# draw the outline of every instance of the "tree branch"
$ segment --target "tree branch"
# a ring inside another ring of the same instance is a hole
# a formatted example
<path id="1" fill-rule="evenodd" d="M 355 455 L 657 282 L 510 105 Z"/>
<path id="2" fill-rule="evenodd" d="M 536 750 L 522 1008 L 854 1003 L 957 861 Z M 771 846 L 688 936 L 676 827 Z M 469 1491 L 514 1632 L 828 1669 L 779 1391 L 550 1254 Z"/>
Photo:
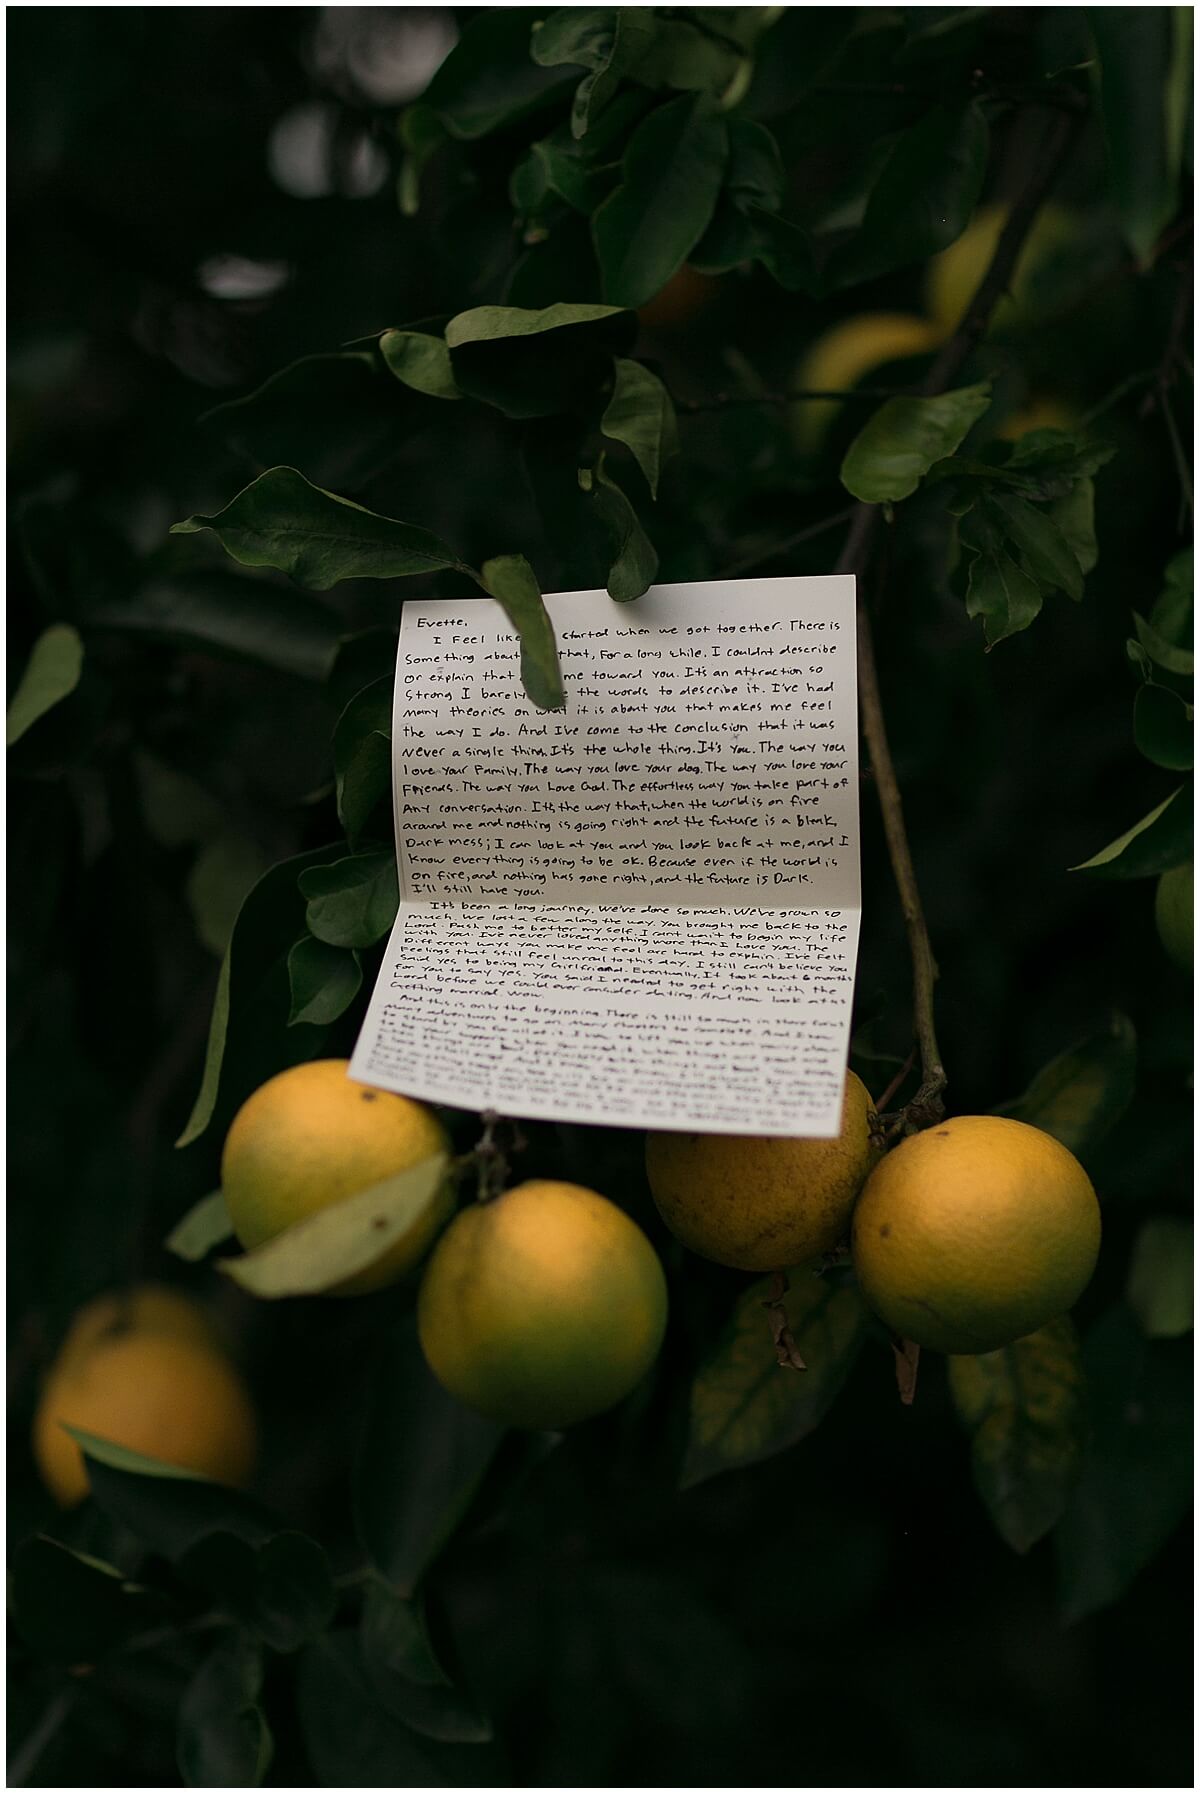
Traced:
<path id="1" fill-rule="evenodd" d="M 943 1094 L 947 1081 L 936 1034 L 933 1000 L 937 969 L 922 908 L 918 883 L 904 822 L 901 797 L 887 738 L 867 605 L 860 591 L 857 606 L 859 689 L 862 728 L 878 792 L 888 853 L 908 935 L 912 972 L 914 1025 L 921 1059 L 922 1081 L 899 1126 L 909 1132 L 932 1124 L 944 1113 Z M 1081 129 L 1084 114 L 1063 114 L 1054 119 L 1027 183 L 1011 211 L 991 261 L 957 329 L 943 347 L 916 393 L 930 397 L 948 389 L 983 336 L 995 307 L 1008 288 L 1026 238 Z M 856 506 L 836 572 L 865 575 L 875 548 L 882 520 L 880 507 L 863 503 Z"/>

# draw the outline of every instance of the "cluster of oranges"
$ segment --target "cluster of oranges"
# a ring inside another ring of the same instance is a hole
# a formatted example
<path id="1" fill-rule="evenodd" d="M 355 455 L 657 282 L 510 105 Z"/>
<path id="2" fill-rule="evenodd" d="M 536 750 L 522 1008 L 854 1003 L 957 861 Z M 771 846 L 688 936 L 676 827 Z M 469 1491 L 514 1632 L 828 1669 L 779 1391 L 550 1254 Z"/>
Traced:
<path id="1" fill-rule="evenodd" d="M 1026 1335 L 1069 1308 L 1088 1282 L 1099 1249 L 1100 1218 L 1093 1187 L 1075 1157 L 1046 1133 L 1016 1120 L 987 1116 L 955 1117 L 882 1153 L 869 1092 L 849 1072 L 839 1136 L 825 1140 L 652 1133 L 645 1144 L 648 1181 L 663 1221 L 685 1246 L 717 1263 L 752 1272 L 812 1265 L 847 1240 L 863 1297 L 893 1334 L 950 1354 L 989 1352 Z M 557 1430 L 613 1407 L 641 1381 L 660 1351 L 667 1320 L 667 1282 L 652 1242 L 623 1209 L 594 1191 L 565 1181 L 531 1180 L 455 1211 L 449 1184 L 439 1183 L 400 1237 L 369 1267 L 337 1285 L 339 1295 L 367 1294 L 420 1271 L 417 1329 L 428 1364 L 444 1388 L 472 1409 L 511 1425 Z M 88 1484 L 80 1450 L 63 1423 L 220 1481 L 239 1482 L 253 1460 L 254 1422 L 245 1390 L 205 1312 L 188 1297 L 152 1286 L 94 1303 L 77 1317 L 48 1379 L 35 1422 L 35 1455 L 49 1489 L 64 1505 L 82 1498 Z M 323 1060 L 286 1070 L 257 1091 L 239 1111 L 226 1141 L 221 1173 L 230 1219 L 243 1246 L 259 1246 L 314 1214 L 448 1150 L 443 1124 L 424 1104 L 350 1081 L 345 1060 Z"/>

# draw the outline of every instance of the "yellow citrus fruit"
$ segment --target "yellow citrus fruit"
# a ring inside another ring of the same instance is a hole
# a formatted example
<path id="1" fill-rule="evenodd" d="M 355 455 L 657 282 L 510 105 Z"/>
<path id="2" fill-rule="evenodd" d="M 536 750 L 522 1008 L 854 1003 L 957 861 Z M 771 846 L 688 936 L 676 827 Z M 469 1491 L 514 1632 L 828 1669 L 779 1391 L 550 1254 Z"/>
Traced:
<path id="1" fill-rule="evenodd" d="M 1193 862 L 1189 862 L 1162 874 L 1157 882 L 1155 898 L 1155 921 L 1161 944 L 1172 961 L 1186 971 L 1191 971 L 1193 963 Z"/>
<path id="2" fill-rule="evenodd" d="M 686 264 L 676 271 L 655 296 L 638 308 L 638 316 L 643 325 L 650 328 L 670 327 L 684 322 L 707 306 L 717 291 L 718 280 Z"/>
<path id="3" fill-rule="evenodd" d="M 852 1254 L 864 1298 L 893 1332 L 920 1345 L 953 1354 L 987 1353 L 1025 1336 L 1070 1309 L 1089 1281 L 1097 1258 L 1101 1233 L 1100 1211 L 1092 1185 L 1076 1158 L 1049 1134 L 1015 1119 L 991 1116 L 959 1116 L 905 1140 L 881 1161 L 866 1181 L 853 1215 Z"/>
<path id="4" fill-rule="evenodd" d="M 915 315 L 882 312 L 857 315 L 841 321 L 813 343 L 796 370 L 794 385 L 799 390 L 850 390 L 881 366 L 931 352 L 945 335 L 931 321 Z M 840 409 L 841 400 L 810 400 L 796 403 L 788 409 L 794 438 L 802 452 L 813 452 Z"/>
<path id="5" fill-rule="evenodd" d="M 73 1318 L 58 1354 L 58 1366 L 89 1354 L 98 1343 L 128 1332 L 150 1333 L 182 1339 L 221 1350 L 222 1336 L 214 1318 L 194 1299 L 166 1285 L 148 1283 L 99 1296 L 79 1310 Z"/>
<path id="6" fill-rule="evenodd" d="M 877 1155 L 870 1138 L 872 1106 L 869 1094 L 853 1072 L 847 1073 L 840 1134 L 834 1139 L 745 1137 L 668 1132 L 649 1133 L 646 1144 L 646 1167 L 651 1190 L 664 1221 L 679 1240 L 704 1257 L 738 1269 L 764 1271 L 800 1264 L 830 1250 L 846 1237 L 853 1203 Z"/>
<path id="7" fill-rule="evenodd" d="M 444 1387 L 464 1404 L 493 1419 L 519 1426 L 556 1430 L 607 1410 L 629 1394 L 658 1356 L 667 1320 L 667 1288 L 661 1264 L 647 1236 L 622 1209 L 590 1189 L 558 1181 L 532 1180 L 460 1212 L 436 1246 L 425 1269 L 418 1297 L 418 1333 L 428 1365 Z"/>
<path id="8" fill-rule="evenodd" d="M 45 1383 L 34 1419 L 33 1450 L 39 1472 L 56 1501 L 64 1507 L 76 1504 L 88 1493 L 87 1471 L 80 1448 L 63 1428 L 63 1422 L 150 1457 L 231 1485 L 244 1481 L 253 1465 L 256 1433 L 252 1404 L 237 1370 L 215 1343 L 207 1317 L 196 1307 L 194 1331 L 186 1330 L 183 1297 L 163 1305 L 164 1290 L 135 1291 L 131 1301 L 111 1296 L 82 1311 Z M 112 1323 L 119 1306 L 129 1318 L 129 1324 Z"/>
<path id="9" fill-rule="evenodd" d="M 349 1080 L 346 1059 L 312 1061 L 284 1071 L 259 1088 L 240 1109 L 227 1135 L 222 1158 L 222 1188 L 237 1237 L 246 1248 L 258 1246 L 301 1220 L 449 1149 L 446 1133 L 434 1113 L 418 1102 Z M 442 1185 L 408 1230 L 380 1260 L 336 1286 L 339 1294 L 365 1294 L 393 1283 L 421 1259 L 454 1207 L 449 1186 Z"/>
<path id="10" fill-rule="evenodd" d="M 926 283 L 926 307 L 944 337 L 957 329 L 992 260 L 1009 215 L 1009 207 L 1000 203 L 982 206 L 957 240 L 929 262 Z M 1065 254 L 1078 232 L 1077 220 L 1065 209 L 1051 205 L 1042 208 L 1021 250 L 1009 287 L 992 314 L 992 328 L 1031 323 L 1037 315 L 1036 288 L 1038 279 L 1051 260 Z"/>

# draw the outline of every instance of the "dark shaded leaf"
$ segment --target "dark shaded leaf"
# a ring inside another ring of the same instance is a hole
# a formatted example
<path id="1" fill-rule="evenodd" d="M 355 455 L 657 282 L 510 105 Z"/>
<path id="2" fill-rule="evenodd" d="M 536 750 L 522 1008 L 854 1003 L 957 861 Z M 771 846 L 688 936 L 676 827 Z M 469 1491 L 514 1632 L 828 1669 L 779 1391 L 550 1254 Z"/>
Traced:
<path id="1" fill-rule="evenodd" d="M 327 1025 L 338 1019 L 356 998 L 362 982 L 361 964 L 357 953 L 307 936 L 294 944 L 288 955 L 287 964 L 291 1001 L 287 1025 L 308 1024 Z"/>
<path id="2" fill-rule="evenodd" d="M 492 1736 L 492 1728 L 470 1697 L 455 1687 L 434 1653 L 421 1603 L 405 1600 L 377 1581 L 367 1587 L 360 1628 L 361 1655 L 371 1687 L 390 1713 L 424 1736 L 448 1742 L 472 1743 L 485 1742 Z"/>
<path id="3" fill-rule="evenodd" d="M 832 1405 L 865 1337 L 866 1313 L 856 1287 L 839 1285 L 804 1268 L 793 1271 L 783 1304 L 795 1342 L 807 1368 L 803 1372 L 779 1366 L 765 1308 L 771 1280 L 763 1279 L 750 1286 L 739 1299 L 726 1336 L 697 1375 L 692 1387 L 689 1438 L 680 1484 L 684 1489 L 726 1470 L 752 1464 L 783 1451 L 812 1432 Z"/>
<path id="4" fill-rule="evenodd" d="M 1193 857 L 1193 823 L 1190 787 L 1181 786 L 1131 828 L 1087 861 L 1070 869 L 1088 871 L 1101 878 L 1136 878 L 1153 876 L 1182 864 Z"/>
<path id="5" fill-rule="evenodd" d="M 1147 1341 L 1128 1308 L 1117 1304 L 1089 1331 L 1084 1344 L 1089 1436 L 1082 1477 L 1056 1535 L 1060 1602 L 1065 1620 L 1074 1621 L 1115 1601 L 1164 1545 L 1187 1514 L 1192 1500 L 1192 1403 L 1190 1346 L 1185 1342 Z"/>
<path id="6" fill-rule="evenodd" d="M 602 434 L 628 446 L 646 478 L 652 497 L 656 499 L 663 461 L 678 450 L 678 433 L 674 408 L 670 395 L 660 379 L 639 362 L 618 357 L 614 363 L 615 378 L 612 395 L 603 414 L 600 426 Z"/>
<path id="7" fill-rule="evenodd" d="M 165 1239 L 164 1246 L 175 1255 L 189 1262 L 200 1262 L 213 1247 L 232 1236 L 233 1227 L 222 1190 L 218 1189 L 203 1198 L 193 1206 Z"/>
<path id="8" fill-rule="evenodd" d="M 629 602 L 643 595 L 652 583 L 658 568 L 657 553 L 645 532 L 631 502 L 621 487 L 607 475 L 602 462 L 587 475 L 589 488 L 581 472 L 581 484 L 591 492 L 592 500 L 610 537 L 612 558 L 606 583 L 609 594 L 616 602 Z"/>
<path id="9" fill-rule="evenodd" d="M 1147 266 L 1159 234 L 1171 220 L 1179 202 L 1179 186 L 1186 127 L 1186 96 L 1190 86 L 1190 29 L 1182 31 L 1181 9 L 1162 7 L 1089 6 L 1088 19 L 1097 49 L 1096 82 L 1114 192 L 1127 240 L 1141 265 Z M 1168 90 L 1181 85 L 1182 93 L 1168 101 Z"/>
<path id="10" fill-rule="evenodd" d="M 384 850 L 349 856 L 328 866 L 310 868 L 299 876 L 299 889 L 307 901 L 307 921 L 310 934 L 320 941 L 336 947 L 370 947 L 391 929 L 398 904 L 397 868 L 394 853 Z"/>
<path id="11" fill-rule="evenodd" d="M 612 355 L 628 352 L 636 335 L 637 317 L 627 308 L 612 305 L 557 303 L 537 310 L 508 306 L 482 306 L 456 315 L 446 327 L 446 339 L 456 381 L 463 391 L 517 419 L 548 416 L 582 402 L 609 377 Z"/>
<path id="12" fill-rule="evenodd" d="M 355 1470 L 354 1501 L 358 1536 L 372 1564 L 386 1582 L 402 1596 L 411 1597 L 464 1516 L 498 1448 L 505 1429 L 463 1407 L 443 1390 L 424 1361 L 411 1318 L 384 1339 L 374 1369 L 372 1398 Z"/>
<path id="13" fill-rule="evenodd" d="M 1079 1473 L 1083 1446 L 1083 1379 L 1078 1345 L 1071 1319 L 1064 1316 L 1000 1351 L 973 1356 L 951 1356 L 947 1362 L 952 1397 L 970 1437 L 975 1485 L 999 1533 L 1013 1550 L 1024 1553 L 1058 1523 Z"/>
<path id="14" fill-rule="evenodd" d="M 391 796 L 391 739 L 394 680 L 390 674 L 363 688 L 346 706 L 335 726 L 332 743 L 339 817 L 351 842 L 356 843 L 380 803 Z"/>
<path id="15" fill-rule="evenodd" d="M 1038 584 L 1001 548 L 1002 536 L 986 512 L 978 506 L 964 517 L 960 525 L 960 542 L 972 553 L 965 602 L 967 615 L 983 619 L 986 641 L 989 648 L 1028 627 L 1042 609 L 1042 594 Z"/>
<path id="16" fill-rule="evenodd" d="M 1165 670 L 1186 677 L 1194 676 L 1194 656 L 1191 650 L 1175 645 L 1164 637 L 1156 628 L 1135 611 L 1134 616 L 1138 640 L 1150 659 Z"/>
<path id="17" fill-rule="evenodd" d="M 1056 1057 L 1040 1070 L 1024 1094 L 993 1111 L 1043 1129 L 1078 1156 L 1086 1159 L 1121 1117 L 1134 1095 L 1137 1064 L 1137 1039 L 1132 1022 L 1122 1012 L 1114 1011 L 1107 1026 Z"/>
<path id="18" fill-rule="evenodd" d="M 325 590 L 346 578 L 394 578 L 449 569 L 466 570 L 456 555 L 428 531 L 372 512 L 312 484 L 293 468 L 277 467 L 267 470 L 214 517 L 195 516 L 172 526 L 172 534 L 189 534 L 211 529 L 231 556 L 247 566 L 278 569 L 313 590 Z"/>
<path id="19" fill-rule="evenodd" d="M 406 420 L 399 394 L 380 374 L 377 358 L 370 350 L 358 349 L 306 356 L 277 371 L 252 393 L 214 407 L 200 420 L 260 470 L 283 462 L 296 466 L 319 485 L 340 484 L 356 487 L 375 470 L 401 435 Z"/>
<path id="20" fill-rule="evenodd" d="M 1018 557 L 1025 572 L 1046 590 L 1063 590 L 1071 599 L 1080 600 L 1083 592 L 1083 572 L 1076 555 L 1050 515 L 1022 498 L 997 495 L 986 500 L 990 513 L 998 520 L 1008 542 L 1016 548 Z"/>
<path id="21" fill-rule="evenodd" d="M 301 1732 L 319 1785 L 392 1788 L 442 1786 L 447 1784 L 410 1729 L 391 1716 L 374 1696 L 359 1659 L 356 1634 L 339 1631 L 316 1640 L 305 1649 L 300 1659 L 296 1695 Z"/>
<path id="22" fill-rule="evenodd" d="M 622 162 L 622 182 L 593 215 L 593 234 L 607 298 L 621 305 L 638 306 L 652 298 L 680 268 L 708 226 L 715 208 L 728 154 L 728 134 L 725 122 L 704 96 L 683 96 L 656 109 L 639 125 L 630 140 Z"/>
<path id="23" fill-rule="evenodd" d="M 480 584 L 500 605 L 519 638 L 521 646 L 521 678 L 526 693 L 539 708 L 552 710 L 564 708 L 565 699 L 554 631 L 533 571 L 523 556 L 511 555 L 488 560 L 481 569 Z"/>
<path id="24" fill-rule="evenodd" d="M 541 67 L 529 56 L 530 16 L 520 9 L 496 8 L 477 13 L 436 73 L 422 98 L 422 107 L 433 113 L 454 137 L 470 141 L 516 123 L 567 97 L 579 74 Z"/>
<path id="25" fill-rule="evenodd" d="M 1140 688 L 1135 697 L 1133 729 L 1135 744 L 1139 752 L 1154 764 L 1168 770 L 1185 771 L 1192 768 L 1194 749 L 1193 709 L 1179 694 L 1162 686 L 1148 683 Z"/>
<path id="26" fill-rule="evenodd" d="M 1050 503 L 1046 512 L 1067 543 L 1084 576 L 1097 565 L 1098 555 L 1094 518 L 1094 482 L 1089 476 L 1077 479 L 1068 493 Z"/>
<path id="27" fill-rule="evenodd" d="M 19 1633 L 34 1654 L 64 1665 L 91 1663 L 134 1632 L 164 1618 L 165 1603 L 127 1580 L 117 1568 L 39 1534 L 16 1545 L 9 1565 L 9 1600 L 11 1616 Z"/>
<path id="28" fill-rule="evenodd" d="M 1127 1287 L 1127 1301 L 1148 1338 L 1174 1339 L 1192 1331 L 1194 1319 L 1193 1221 L 1173 1216 L 1159 1216 L 1144 1222 L 1135 1243 Z"/>
<path id="29" fill-rule="evenodd" d="M 102 1511 L 125 1526 L 154 1551 L 175 1560 L 212 1535 L 224 1533 L 249 1544 L 263 1543 L 280 1529 L 267 1510 L 246 1495 L 68 1427 L 85 1453 L 92 1496 Z"/>
<path id="30" fill-rule="evenodd" d="M 268 666 L 309 682 L 326 678 L 337 646 L 339 624 L 335 616 L 315 597 L 215 570 L 155 580 L 126 597 L 105 602 L 89 614 L 93 626 L 170 642 Z"/>
<path id="31" fill-rule="evenodd" d="M 1193 550 L 1189 547 L 1173 557 L 1164 573 L 1164 586 L 1151 611 L 1149 623 L 1161 640 L 1176 647 L 1189 648 L 1193 635 Z"/>
<path id="32" fill-rule="evenodd" d="M 273 1740 L 259 1700 L 262 1687 L 261 1647 L 243 1632 L 233 1632 L 205 1660 L 187 1685 L 180 1702 L 176 1728 L 176 1758 L 184 1785 L 195 1787 L 261 1787 L 273 1753 Z"/>
<path id="33" fill-rule="evenodd" d="M 7 710 L 6 723 L 6 745 L 11 747 L 34 723 L 74 690 L 78 684 L 83 668 L 83 645 L 77 631 L 68 624 L 56 624 L 44 631 L 35 643 L 27 665 Z"/>
<path id="34" fill-rule="evenodd" d="M 896 502 L 911 495 L 934 463 L 952 454 L 991 402 L 991 385 L 986 382 L 927 398 L 899 397 L 887 400 L 869 420 L 848 448 L 841 469 L 841 483 L 857 498 L 869 503 Z"/>
<path id="35" fill-rule="evenodd" d="M 900 136 L 870 194 L 860 231 L 834 259 L 826 277 L 831 288 L 855 284 L 925 259 L 948 247 L 963 233 L 978 202 L 987 168 L 989 132 L 982 108 L 976 100 L 960 107 L 936 106 Z"/>
<path id="36" fill-rule="evenodd" d="M 327 1554 L 316 1541 L 297 1531 L 282 1531 L 260 1546 L 257 1552 L 254 1610 L 256 1628 L 273 1649 L 284 1652 L 293 1651 L 329 1626 L 336 1608 L 336 1592 Z"/>

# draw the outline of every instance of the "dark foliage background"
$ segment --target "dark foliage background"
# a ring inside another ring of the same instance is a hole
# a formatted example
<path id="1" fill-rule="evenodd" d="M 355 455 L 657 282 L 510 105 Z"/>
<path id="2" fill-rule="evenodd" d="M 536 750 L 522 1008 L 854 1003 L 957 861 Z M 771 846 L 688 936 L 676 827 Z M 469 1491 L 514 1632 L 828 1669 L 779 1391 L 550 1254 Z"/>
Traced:
<path id="1" fill-rule="evenodd" d="M 1092 1375 L 1093 1436 L 1111 1440 L 1112 1402 L 1128 1423 L 1114 1460 L 1093 1463 L 1085 1524 L 1111 1581 L 1071 1592 L 1052 1538 L 1014 1555 L 980 1504 L 942 1363 L 928 1356 L 913 1408 L 898 1404 L 886 1341 L 872 1335 L 820 1430 L 780 1455 L 677 1492 L 689 1383 L 745 1280 L 684 1257 L 656 1223 L 632 1134 L 535 1125 L 519 1168 L 579 1177 L 623 1202 L 653 1234 L 672 1276 L 674 1322 L 653 1388 L 562 1442 L 508 1440 L 424 1585 L 434 1631 L 495 1723 L 492 1743 L 433 1741 L 398 1722 L 346 1666 L 361 1591 L 340 1590 L 337 1624 L 295 1654 L 269 1652 L 262 1701 L 276 1745 L 269 1782 L 623 1785 L 1172 1784 L 1188 1780 L 1190 1337 L 1146 1338 L 1125 1298 L 1133 1249 L 1147 1220 L 1189 1215 L 1190 1017 L 1186 985 L 1155 936 L 1151 878 L 1096 882 L 1067 872 L 1166 796 L 1176 780 L 1134 750 L 1131 611 L 1150 612 L 1191 524 L 1164 406 L 1188 419 L 1175 351 L 1187 338 L 1188 212 L 1167 217 L 1146 268 L 1133 259 L 1085 65 L 1096 54 L 1078 9 L 788 9 L 764 36 L 741 113 L 770 126 L 782 151 L 789 219 L 856 218 L 878 167 L 865 152 L 944 104 L 983 92 L 993 128 L 983 199 L 1016 199 L 1045 141 L 1047 76 L 1091 105 L 1054 194 L 1088 220 L 1087 239 L 1033 329 L 978 351 L 1019 403 L 1048 393 L 1116 445 L 1096 479 L 1099 561 L 1080 606 L 1052 597 L 1033 626 L 987 652 L 948 569 L 937 502 L 914 499 L 873 598 L 884 702 L 940 975 L 938 1014 L 954 1112 L 985 1112 L 1019 1095 L 1044 1063 L 1081 1041 L 1137 1038 L 1131 1100 L 1089 1158 L 1107 1229 L 1099 1271 L 1076 1316 Z M 281 461 L 372 508 L 438 530 L 469 559 L 523 552 L 547 589 L 605 582 L 606 565 L 574 565 L 537 505 L 537 446 L 498 415 L 335 370 L 258 411 L 205 416 L 298 358 L 477 305 L 604 297 L 582 216 L 516 225 L 507 183 L 526 146 L 565 120 L 571 84 L 479 139 L 449 138 L 422 169 L 418 210 L 397 203 L 415 169 L 398 125 L 457 36 L 482 28 L 472 9 L 24 8 L 10 14 L 10 694 L 46 627 L 70 622 L 85 645 L 82 679 L 10 749 L 10 1355 L 13 1545 L 38 1532 L 144 1570 L 146 1539 L 115 1496 L 59 1518 L 36 1483 L 25 1441 L 40 1378 L 74 1309 L 93 1292 L 142 1274 L 180 1280 L 221 1306 L 237 1336 L 264 1418 L 260 1495 L 352 1577 L 359 1562 L 346 1465 L 360 1429 L 386 1438 L 367 1471 L 376 1501 L 409 1506 L 423 1438 L 365 1418 L 402 1298 L 255 1304 L 211 1271 L 172 1260 L 160 1241 L 216 1180 L 221 1127 L 175 1151 L 198 1084 L 220 956 L 242 896 L 269 865 L 340 839 L 328 740 L 336 713 L 326 679 L 338 639 L 365 632 L 360 668 L 383 673 L 405 585 L 352 579 L 317 598 L 166 533 L 176 519 L 216 511 L 261 468 Z M 637 346 L 679 402 L 681 448 L 653 514 L 623 469 L 667 579 L 828 570 L 842 536 L 793 537 L 846 505 L 837 463 L 870 406 L 847 406 L 821 455 L 802 455 L 780 403 L 708 405 L 720 394 L 786 393 L 809 346 L 839 318 L 923 307 L 925 257 L 852 284 L 791 292 L 751 259 L 643 316 Z M 211 1597 L 173 1581 L 156 1549 L 149 1573 L 184 1616 L 148 1647 L 120 1641 L 79 1676 L 66 1647 L 17 1611 L 10 1723 L 18 1783 L 107 1785 L 176 1782 L 178 1706 L 208 1646 L 185 1628 Z M 908 1048 L 908 959 L 871 787 L 863 784 L 864 918 L 855 1063 L 877 1093 Z M 361 1003 L 327 1029 L 286 1030 L 286 993 L 244 1052 L 259 1074 L 352 1044 Z M 510 97 L 534 14 L 491 14 L 485 62 Z M 1163 71 L 1146 52 L 1133 102 L 1161 108 Z M 31 1568 L 26 1601 L 53 1605 Z"/>

